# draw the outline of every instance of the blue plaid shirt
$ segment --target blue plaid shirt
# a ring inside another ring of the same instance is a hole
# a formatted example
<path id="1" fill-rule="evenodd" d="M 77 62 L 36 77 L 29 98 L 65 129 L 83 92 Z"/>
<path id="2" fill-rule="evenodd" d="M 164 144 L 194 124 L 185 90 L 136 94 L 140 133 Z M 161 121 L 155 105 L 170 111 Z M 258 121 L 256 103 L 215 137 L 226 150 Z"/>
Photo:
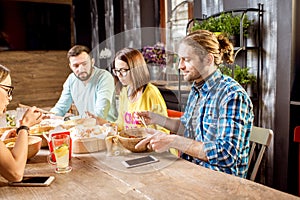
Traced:
<path id="1" fill-rule="evenodd" d="M 201 88 L 197 88 L 194 82 L 191 89 L 184 114 L 181 118 L 181 120 L 185 127 L 185 131 L 184 136 L 204 143 L 204 151 L 208 159 L 208 162 L 201 161 L 186 154 L 182 154 L 181 157 L 195 163 L 208 168 L 246 178 L 247 173 L 248 155 L 250 146 L 249 141 L 250 134 L 254 117 L 253 112 L 253 106 L 249 97 L 243 88 L 234 80 L 230 77 L 222 75 L 218 69 L 205 82 Z"/>

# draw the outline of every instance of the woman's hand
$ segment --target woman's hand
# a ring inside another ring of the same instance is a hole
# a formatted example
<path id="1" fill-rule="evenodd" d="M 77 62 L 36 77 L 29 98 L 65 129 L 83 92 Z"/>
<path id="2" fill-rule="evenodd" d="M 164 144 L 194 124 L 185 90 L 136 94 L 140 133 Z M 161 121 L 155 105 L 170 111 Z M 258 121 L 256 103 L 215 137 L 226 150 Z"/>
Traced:
<path id="1" fill-rule="evenodd" d="M 135 112 L 136 117 L 135 115 L 135 117 L 138 119 L 143 118 L 145 122 L 147 125 L 152 124 L 156 124 L 156 118 L 158 114 L 152 113 L 154 112 L 146 111 L 142 111 L 138 112 Z"/>
<path id="2" fill-rule="evenodd" d="M 23 116 L 22 120 L 20 120 L 20 125 L 24 125 L 30 127 L 41 122 L 44 118 L 45 117 L 41 111 L 40 113 L 40 111 L 37 107 L 33 106 L 33 107 L 28 108 L 24 115 Z"/>

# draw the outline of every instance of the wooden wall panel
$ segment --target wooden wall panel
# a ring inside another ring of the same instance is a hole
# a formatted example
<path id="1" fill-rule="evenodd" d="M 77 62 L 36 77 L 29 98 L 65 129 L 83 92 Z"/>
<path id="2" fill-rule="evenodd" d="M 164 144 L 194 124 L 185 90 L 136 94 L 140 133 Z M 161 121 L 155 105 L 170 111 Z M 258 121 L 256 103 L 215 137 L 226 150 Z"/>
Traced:
<path id="1" fill-rule="evenodd" d="M 34 105 L 40 107 L 53 107 L 61 93 L 63 84 L 67 77 L 72 72 L 68 66 L 68 61 L 66 55 L 68 51 L 4 51 L 0 53 L 0 64 L 1 64 L 7 67 L 11 70 L 12 82 L 15 88 L 12 101 L 7 109 L 15 109 L 18 105 L 20 103 L 33 106 Z"/>

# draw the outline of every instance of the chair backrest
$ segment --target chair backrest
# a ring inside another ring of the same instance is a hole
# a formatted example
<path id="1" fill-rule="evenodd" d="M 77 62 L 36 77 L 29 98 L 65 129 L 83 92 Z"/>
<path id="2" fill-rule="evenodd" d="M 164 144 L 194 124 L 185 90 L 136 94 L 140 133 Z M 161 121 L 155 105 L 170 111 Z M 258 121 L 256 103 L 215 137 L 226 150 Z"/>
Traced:
<path id="1" fill-rule="evenodd" d="M 294 129 L 294 142 L 296 142 L 300 143 L 300 126 L 296 126 Z"/>
<path id="2" fill-rule="evenodd" d="M 248 174 L 252 174 L 250 176 L 250 180 L 254 181 L 260 165 L 262 159 L 266 148 L 267 146 L 268 148 L 270 144 L 272 139 L 273 134 L 273 130 L 264 128 L 253 126 L 250 136 L 250 140 L 251 146 L 248 165 L 250 165 L 252 159 L 254 154 L 256 145 L 260 143 L 261 147 L 256 160 L 254 164 L 252 172 L 248 171 Z"/>
<path id="3" fill-rule="evenodd" d="M 183 112 L 178 111 L 170 109 L 167 109 L 168 117 L 174 118 L 178 118 L 182 116 L 183 114 Z"/>

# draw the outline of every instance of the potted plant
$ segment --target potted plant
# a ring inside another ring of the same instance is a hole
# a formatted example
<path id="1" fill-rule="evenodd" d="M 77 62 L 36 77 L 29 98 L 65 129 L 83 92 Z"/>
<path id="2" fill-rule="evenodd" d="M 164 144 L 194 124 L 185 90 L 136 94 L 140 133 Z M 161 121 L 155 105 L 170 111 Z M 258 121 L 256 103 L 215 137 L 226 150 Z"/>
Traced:
<path id="1" fill-rule="evenodd" d="M 158 42 L 153 46 L 146 46 L 142 48 L 142 53 L 146 62 L 147 63 L 151 79 L 152 80 L 159 80 L 164 79 L 164 69 L 166 65 L 166 59 L 167 57 L 165 47 L 163 43 Z"/>
<path id="2" fill-rule="evenodd" d="M 146 46 L 142 48 L 142 53 L 146 62 L 146 63 L 150 63 L 164 67 L 166 64 L 166 53 L 165 48 L 163 43 L 158 42 L 153 46 Z"/>
<path id="3" fill-rule="evenodd" d="M 191 29 L 191 31 L 202 29 L 208 30 L 212 32 L 220 32 L 227 36 L 228 38 L 235 37 L 239 38 L 240 32 L 240 23 L 242 19 L 242 14 L 233 15 L 233 13 L 222 13 L 221 15 L 214 17 L 210 17 L 201 21 L 194 20 L 196 21 Z M 253 23 L 253 20 L 249 20 L 248 16 L 246 14 L 243 19 L 243 30 L 244 38 L 248 36 L 247 28 Z"/>
<path id="4" fill-rule="evenodd" d="M 253 88 L 252 87 L 253 83 L 257 82 L 256 81 L 256 76 L 250 73 L 249 72 L 250 67 L 240 67 L 239 65 L 235 65 L 233 71 L 229 66 L 225 66 L 225 65 L 219 68 L 223 74 L 232 77 L 241 85 L 248 91 Z M 250 95 L 252 95 L 251 93 Z"/>
<path id="5" fill-rule="evenodd" d="M 238 65 L 237 64 L 234 68 L 234 79 L 238 82 L 243 86 L 245 86 L 256 82 L 256 76 L 252 75 L 254 74 L 249 73 L 249 69 L 250 68 L 246 67 L 243 68 Z"/>

